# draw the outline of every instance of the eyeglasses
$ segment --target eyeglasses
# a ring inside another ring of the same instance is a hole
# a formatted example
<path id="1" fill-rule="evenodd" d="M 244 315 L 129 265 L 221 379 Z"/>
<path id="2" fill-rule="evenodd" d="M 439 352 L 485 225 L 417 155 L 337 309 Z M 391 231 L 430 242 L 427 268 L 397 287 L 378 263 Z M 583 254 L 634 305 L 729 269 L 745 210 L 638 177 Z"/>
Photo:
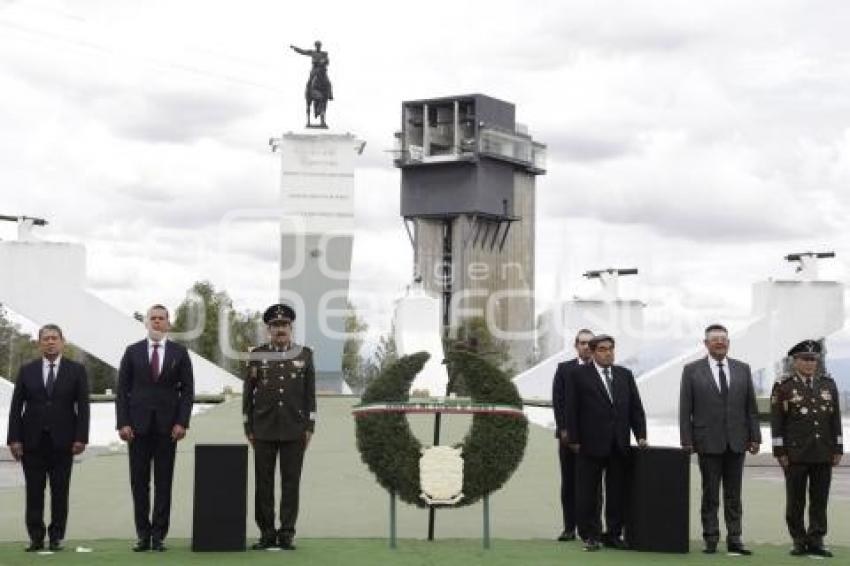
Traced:
<path id="1" fill-rule="evenodd" d="M 817 361 L 817 357 L 813 356 L 798 356 L 797 359 L 808 362 L 812 362 Z"/>

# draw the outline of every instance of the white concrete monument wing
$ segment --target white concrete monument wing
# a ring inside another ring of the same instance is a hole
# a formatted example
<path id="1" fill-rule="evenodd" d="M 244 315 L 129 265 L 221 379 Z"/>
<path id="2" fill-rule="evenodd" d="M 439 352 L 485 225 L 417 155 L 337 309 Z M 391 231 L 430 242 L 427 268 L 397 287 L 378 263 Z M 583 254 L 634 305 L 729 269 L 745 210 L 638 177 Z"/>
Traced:
<path id="1" fill-rule="evenodd" d="M 753 284 L 753 318 L 741 329 L 730 332 L 730 344 L 728 356 L 750 364 L 757 395 L 766 397 L 781 369 L 779 365 L 790 347 L 803 340 L 825 338 L 843 328 L 845 315 L 844 304 L 844 285 L 838 282 L 830 281 L 772 280 Z M 647 415 L 657 417 L 677 415 L 681 372 L 685 364 L 706 355 L 705 349 L 700 345 L 641 375 L 637 382 Z"/>
<path id="2" fill-rule="evenodd" d="M 0 409 L 7 408 L 10 404 L 13 391 L 14 387 L 13 383 L 2 377 L 0 377 Z"/>
<path id="3" fill-rule="evenodd" d="M 14 311 L 37 324 L 56 323 L 61 327 L 68 340 L 116 369 L 127 345 L 141 339 L 146 335 L 143 324 L 102 301 L 86 289 L 85 247 L 79 244 L 31 241 L 2 241 L 0 245 L 0 301 Z M 194 373 L 196 393 L 219 394 L 226 386 L 238 391 L 241 386 L 241 380 L 200 356 L 190 352 Z M 49 272 L 45 271 L 45 266 L 51 267 Z"/>
<path id="4" fill-rule="evenodd" d="M 411 391 L 427 391 L 432 396 L 445 396 L 448 379 L 447 367 L 443 364 L 444 355 L 442 339 L 441 307 L 439 299 L 419 288 L 414 288 L 396 302 L 394 317 L 395 339 L 398 352 L 401 356 L 423 351 L 428 352 L 430 357 L 425 366 L 412 383 Z"/>

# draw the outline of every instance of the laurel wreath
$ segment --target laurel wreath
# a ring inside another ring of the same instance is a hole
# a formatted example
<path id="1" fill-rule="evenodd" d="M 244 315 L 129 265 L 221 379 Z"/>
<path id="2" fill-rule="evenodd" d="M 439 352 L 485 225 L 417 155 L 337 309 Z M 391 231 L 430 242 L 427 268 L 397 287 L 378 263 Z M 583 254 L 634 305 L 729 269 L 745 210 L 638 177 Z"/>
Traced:
<path id="1" fill-rule="evenodd" d="M 463 497 L 455 506 L 470 505 L 503 486 L 517 468 L 523 456 L 528 434 L 527 418 L 500 414 L 475 414 L 469 431 L 462 442 L 455 446 L 461 448 L 464 462 Z M 405 502 L 421 507 L 428 507 L 420 498 L 419 465 L 421 444 L 412 432 L 405 414 L 393 413 L 363 414 L 356 419 L 357 445 L 363 461 L 375 475 L 379 484 Z M 446 361 L 452 378 L 461 378 L 466 384 L 473 402 L 502 404 L 522 408 L 522 402 L 517 390 L 506 374 L 485 360 L 466 351 L 457 351 L 447 355 Z M 362 397 L 362 403 L 403 402 L 408 401 L 410 385 L 430 357 L 427 353 L 422 352 L 403 357 L 391 365 L 368 386 Z"/>

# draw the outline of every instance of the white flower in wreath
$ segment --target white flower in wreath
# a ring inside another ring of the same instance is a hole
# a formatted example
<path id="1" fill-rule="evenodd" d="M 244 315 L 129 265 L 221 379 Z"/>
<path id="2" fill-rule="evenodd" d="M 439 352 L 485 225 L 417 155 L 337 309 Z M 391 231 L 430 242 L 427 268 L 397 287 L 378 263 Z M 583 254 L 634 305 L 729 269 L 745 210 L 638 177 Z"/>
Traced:
<path id="1" fill-rule="evenodd" d="M 461 455 L 461 448 L 454 448 L 447 446 L 435 446 L 422 449 L 422 456 L 419 461 L 420 485 L 422 492 L 419 496 L 430 505 L 439 504 L 454 504 L 460 501 L 463 497 L 462 489 L 463 485 L 463 468 L 464 462 Z"/>
<path id="2" fill-rule="evenodd" d="M 294 367 L 300 369 L 304 367 L 305 363 L 303 360 L 294 360 L 293 363 Z"/>

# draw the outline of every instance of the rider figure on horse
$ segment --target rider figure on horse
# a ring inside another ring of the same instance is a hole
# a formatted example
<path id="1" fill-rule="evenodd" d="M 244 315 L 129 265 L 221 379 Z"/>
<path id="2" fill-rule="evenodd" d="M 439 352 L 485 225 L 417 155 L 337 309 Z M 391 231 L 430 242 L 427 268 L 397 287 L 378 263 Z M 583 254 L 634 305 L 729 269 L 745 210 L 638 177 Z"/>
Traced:
<path id="1" fill-rule="evenodd" d="M 309 113 L 311 102 L 313 105 L 315 117 L 321 118 L 321 127 L 326 127 L 324 117 L 328 100 L 333 100 L 332 86 L 327 74 L 327 69 L 329 62 L 328 52 L 321 50 L 322 45 L 320 41 L 315 41 L 315 50 L 304 50 L 293 45 L 289 46 L 296 52 L 310 57 L 312 61 L 312 66 L 305 90 L 305 97 L 307 105 L 307 113 L 308 127 L 311 127 Z"/>

